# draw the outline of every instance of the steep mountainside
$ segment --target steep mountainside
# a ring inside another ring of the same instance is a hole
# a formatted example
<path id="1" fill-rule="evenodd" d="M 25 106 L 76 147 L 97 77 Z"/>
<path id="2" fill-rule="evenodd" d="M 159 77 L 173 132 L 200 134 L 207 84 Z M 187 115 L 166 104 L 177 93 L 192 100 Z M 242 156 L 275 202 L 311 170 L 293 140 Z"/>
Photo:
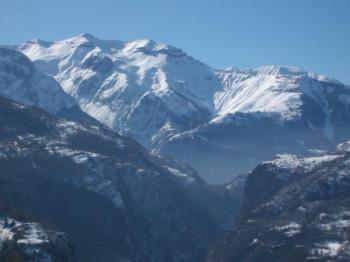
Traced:
<path id="1" fill-rule="evenodd" d="M 72 97 L 68 96 L 55 79 L 38 70 L 34 64 L 25 56 L 19 52 L 5 48 L 0 47 L 0 95 L 29 106 L 35 106 L 57 115 L 77 120 L 86 121 L 94 123 L 98 122 L 82 111 Z"/>
<path id="2" fill-rule="evenodd" d="M 4 99 L 0 99 L 0 184 L 0 197 L 10 205 L 32 216 L 35 220 L 67 233 L 75 245 L 78 258 L 83 261 L 200 261 L 213 238 L 218 226 L 233 216 L 234 206 L 230 198 L 218 193 L 202 181 L 193 170 L 169 160 L 150 155 L 142 146 L 132 140 L 120 136 L 100 126 L 79 123 L 55 117 L 35 108 L 29 108 Z"/>
<path id="3" fill-rule="evenodd" d="M 350 119 L 349 114 L 350 89 L 343 84 L 323 76 L 306 72 L 299 68 L 268 66 L 252 70 L 215 70 L 188 55 L 180 49 L 147 40 L 140 40 L 128 42 L 100 40 L 87 34 L 56 42 L 47 42 L 40 40 L 29 41 L 16 48 L 29 57 L 40 69 L 56 78 L 66 92 L 76 100 L 84 111 L 120 133 L 133 138 L 154 151 L 173 156 L 190 164 L 198 170 L 206 180 L 215 183 L 230 181 L 234 173 L 239 173 L 255 166 L 258 162 L 268 159 L 277 153 L 290 152 L 304 152 L 309 148 L 329 147 L 349 137 Z"/>
<path id="4" fill-rule="evenodd" d="M 293 155 L 280 155 L 278 159 L 260 164 L 248 177 L 245 188 L 244 213 L 233 228 L 213 249 L 209 255 L 208 261 L 330 261 L 350 261 L 350 255 L 350 142 L 339 145 L 335 152 L 314 157 L 300 158 Z"/>

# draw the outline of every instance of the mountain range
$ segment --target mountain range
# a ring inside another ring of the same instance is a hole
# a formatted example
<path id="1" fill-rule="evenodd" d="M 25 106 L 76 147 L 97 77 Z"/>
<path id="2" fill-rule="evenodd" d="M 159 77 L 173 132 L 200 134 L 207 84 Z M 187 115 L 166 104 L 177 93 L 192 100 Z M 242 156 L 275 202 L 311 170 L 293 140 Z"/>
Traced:
<path id="1" fill-rule="evenodd" d="M 228 69 L 224 70 L 214 69 L 190 56 L 180 49 L 146 39 L 126 42 L 119 41 L 101 40 L 89 34 L 82 34 L 75 37 L 55 42 L 50 42 L 36 39 L 13 47 L 30 58 L 39 69 L 57 80 L 67 94 L 71 96 L 84 112 L 121 134 L 136 140 L 155 153 L 170 156 L 189 164 L 197 170 L 206 181 L 213 184 L 228 182 L 236 175 L 252 168 L 260 162 L 269 159 L 278 153 L 305 153 L 309 150 L 325 150 L 349 138 L 350 114 L 349 110 L 350 92 L 349 87 L 340 82 L 322 75 L 307 72 L 299 68 L 275 66 L 266 66 L 251 70 Z"/>
<path id="2" fill-rule="evenodd" d="M 350 257 L 350 207 L 349 182 L 350 130 L 350 88 L 341 82 L 294 67 L 267 66 L 251 70 L 228 69 L 216 70 L 193 58 L 180 49 L 148 40 L 123 42 L 102 40 L 86 33 L 69 39 L 53 42 L 33 40 L 17 46 L 0 47 L 0 184 L 0 261 L 94 262 L 98 261 L 169 262 L 216 261 L 348 261 Z"/>

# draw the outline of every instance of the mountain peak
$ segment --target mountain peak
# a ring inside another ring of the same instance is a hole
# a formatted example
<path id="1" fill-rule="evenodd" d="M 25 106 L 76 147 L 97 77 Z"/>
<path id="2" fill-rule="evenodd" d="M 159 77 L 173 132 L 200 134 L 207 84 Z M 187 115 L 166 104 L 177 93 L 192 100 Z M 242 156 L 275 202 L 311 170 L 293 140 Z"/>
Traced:
<path id="1" fill-rule="evenodd" d="M 70 38 L 58 41 L 59 42 L 93 42 L 93 43 L 97 41 L 101 41 L 101 40 L 91 34 L 87 33 L 82 33 L 75 36 L 71 37 Z"/>
<path id="2" fill-rule="evenodd" d="M 30 40 L 26 43 L 31 44 L 37 44 L 44 47 L 48 47 L 54 43 L 52 42 L 43 40 L 38 38 L 35 38 Z"/>
<path id="3" fill-rule="evenodd" d="M 284 66 L 274 65 L 268 65 L 266 66 L 262 66 L 256 69 L 252 70 L 253 73 L 260 75 L 271 75 L 290 76 L 295 76 L 306 75 L 307 73 L 305 70 L 299 67 Z"/>
<path id="4" fill-rule="evenodd" d="M 135 40 L 126 42 L 126 50 L 136 50 L 140 49 L 147 50 L 152 50 L 158 45 L 155 41 L 148 39 L 137 39 L 139 40 Z"/>
<path id="5" fill-rule="evenodd" d="M 80 34 L 76 37 L 84 38 L 88 40 L 94 41 L 92 40 L 97 40 L 97 38 L 91 34 L 89 33 L 82 33 Z"/>

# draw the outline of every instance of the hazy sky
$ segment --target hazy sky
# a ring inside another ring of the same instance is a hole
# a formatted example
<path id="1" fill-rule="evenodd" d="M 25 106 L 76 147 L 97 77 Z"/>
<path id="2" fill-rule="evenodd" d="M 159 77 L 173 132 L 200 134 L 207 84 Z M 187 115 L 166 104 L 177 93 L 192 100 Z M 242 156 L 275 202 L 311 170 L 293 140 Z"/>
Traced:
<path id="1" fill-rule="evenodd" d="M 36 38 L 51 40 L 63 39 L 84 32 L 90 33 L 98 37 L 107 39 L 130 40 L 141 38 L 148 38 L 181 48 L 196 58 L 216 68 L 236 67 L 243 68 L 251 68 L 271 64 L 298 66 L 310 71 L 326 74 L 350 84 L 350 0 L 182 0 L 98 0 L 0 0 L 0 44 L 13 44 Z"/>

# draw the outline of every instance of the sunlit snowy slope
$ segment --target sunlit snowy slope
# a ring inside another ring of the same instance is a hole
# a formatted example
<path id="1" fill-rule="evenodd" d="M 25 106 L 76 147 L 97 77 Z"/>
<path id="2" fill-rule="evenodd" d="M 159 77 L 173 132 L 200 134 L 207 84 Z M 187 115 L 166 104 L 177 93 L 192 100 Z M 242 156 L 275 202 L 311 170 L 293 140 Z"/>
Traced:
<path id="1" fill-rule="evenodd" d="M 38 107 L 56 115 L 78 120 L 90 122 L 98 122 L 92 118 L 81 110 L 73 98 L 66 94 L 57 81 L 51 77 L 37 69 L 35 65 L 24 55 L 16 51 L 0 47 L 0 96 L 6 97 L 26 105 Z"/>

